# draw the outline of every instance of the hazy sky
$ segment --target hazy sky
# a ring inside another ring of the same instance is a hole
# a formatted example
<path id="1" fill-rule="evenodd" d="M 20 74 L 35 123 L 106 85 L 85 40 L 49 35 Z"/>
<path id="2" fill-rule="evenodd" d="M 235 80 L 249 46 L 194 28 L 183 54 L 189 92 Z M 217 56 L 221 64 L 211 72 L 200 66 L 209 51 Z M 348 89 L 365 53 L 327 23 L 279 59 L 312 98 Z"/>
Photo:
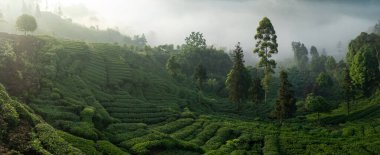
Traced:
<path id="1" fill-rule="evenodd" d="M 362 31 L 366 31 L 380 19 L 380 4 L 374 0 L 334 0 L 330 1 L 324 0 L 319 1 L 317 0 L 48 0 L 49 10 L 53 10 L 60 3 L 62 7 L 64 15 L 72 19 L 76 22 L 88 25 L 98 25 L 103 28 L 109 27 L 113 28 L 117 27 L 122 32 L 131 35 L 144 33 L 148 39 L 148 43 L 152 45 L 165 44 L 180 44 L 184 43 L 184 39 L 191 31 L 198 31 L 202 32 L 207 40 L 208 45 L 213 45 L 230 49 L 238 42 L 241 42 L 245 51 L 251 52 L 255 44 L 254 35 L 260 19 L 266 16 L 271 20 L 278 35 L 279 51 L 281 57 L 291 57 L 291 41 L 303 41 L 307 46 L 316 45 L 319 49 L 326 48 L 328 52 L 336 50 L 336 45 L 340 41 L 345 45 Z M 45 8 L 46 0 L 40 0 L 41 8 Z"/>

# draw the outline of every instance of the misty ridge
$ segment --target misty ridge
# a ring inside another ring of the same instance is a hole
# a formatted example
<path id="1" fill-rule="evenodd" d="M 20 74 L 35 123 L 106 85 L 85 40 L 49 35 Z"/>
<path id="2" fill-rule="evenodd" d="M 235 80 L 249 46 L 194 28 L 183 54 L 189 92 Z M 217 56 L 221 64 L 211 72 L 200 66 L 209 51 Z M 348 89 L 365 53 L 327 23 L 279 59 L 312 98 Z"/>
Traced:
<path id="1" fill-rule="evenodd" d="M 279 51 L 278 58 L 293 58 L 291 42 L 300 41 L 309 47 L 314 46 L 329 53 L 338 59 L 342 59 L 351 38 L 363 31 L 369 31 L 378 20 L 379 6 L 377 1 L 343 1 L 328 1 L 296 0 L 285 1 L 275 0 L 271 1 L 259 0 L 252 0 L 226 1 L 222 0 L 190 1 L 177 0 L 161 1 L 125 1 L 117 0 L 110 3 L 106 1 L 91 2 L 87 1 L 42 1 L 2 0 L 1 10 L 8 11 L 3 18 L 13 24 L 17 16 L 23 13 L 23 3 L 33 14 L 37 2 L 41 11 L 47 11 L 59 14 L 62 18 L 84 26 L 104 30 L 111 29 L 131 36 L 144 34 L 149 45 L 154 46 L 166 44 L 182 45 L 186 36 L 191 32 L 202 32 L 210 45 L 230 51 L 237 42 L 241 42 L 248 59 L 257 59 L 253 54 L 255 29 L 260 19 L 265 16 L 269 17 L 273 22 L 278 33 Z M 47 33 L 51 34 L 54 32 L 37 32 L 41 31 L 48 31 L 42 28 L 35 33 Z M 4 31 L 15 31 L 15 27 L 11 27 Z"/>

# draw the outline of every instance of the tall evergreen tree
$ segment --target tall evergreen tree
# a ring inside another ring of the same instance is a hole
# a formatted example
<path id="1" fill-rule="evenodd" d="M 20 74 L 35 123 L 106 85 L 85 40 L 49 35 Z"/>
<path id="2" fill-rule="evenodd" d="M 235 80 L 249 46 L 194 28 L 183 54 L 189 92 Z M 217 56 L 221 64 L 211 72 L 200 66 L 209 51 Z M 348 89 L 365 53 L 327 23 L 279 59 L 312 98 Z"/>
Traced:
<path id="1" fill-rule="evenodd" d="M 248 92 L 250 84 L 251 79 L 248 71 L 245 67 L 243 58 L 244 56 L 242 48 L 240 47 L 240 43 L 238 43 L 235 49 L 232 54 L 233 58 L 233 66 L 229 73 L 228 72 L 227 78 L 225 83 L 228 90 L 229 97 L 231 101 L 237 104 L 238 108 L 238 113 L 241 109 L 241 107 L 243 102 L 248 96 Z"/>
<path id="2" fill-rule="evenodd" d="M 256 41 L 257 39 L 256 48 L 254 49 L 254 53 L 257 53 L 260 58 L 261 58 L 259 62 L 259 67 L 263 67 L 264 69 L 264 77 L 262 81 L 265 92 L 264 98 L 266 104 L 267 98 L 267 93 L 268 93 L 271 76 L 274 73 L 273 68 L 277 67 L 276 66 L 276 62 L 272 59 L 271 60 L 272 55 L 278 53 L 277 35 L 276 34 L 273 26 L 270 20 L 266 17 L 264 17 L 260 22 L 258 27 L 257 29 L 257 33 L 255 36 Z"/>
<path id="3" fill-rule="evenodd" d="M 278 97 L 276 101 L 276 106 L 273 112 L 275 117 L 281 121 L 281 122 L 285 119 L 294 116 L 294 115 L 296 111 L 296 104 L 295 106 L 296 99 L 294 98 L 294 94 L 293 92 L 291 83 L 288 80 L 288 76 L 286 72 L 285 71 L 281 71 L 280 76 L 280 87 L 278 93 Z"/>

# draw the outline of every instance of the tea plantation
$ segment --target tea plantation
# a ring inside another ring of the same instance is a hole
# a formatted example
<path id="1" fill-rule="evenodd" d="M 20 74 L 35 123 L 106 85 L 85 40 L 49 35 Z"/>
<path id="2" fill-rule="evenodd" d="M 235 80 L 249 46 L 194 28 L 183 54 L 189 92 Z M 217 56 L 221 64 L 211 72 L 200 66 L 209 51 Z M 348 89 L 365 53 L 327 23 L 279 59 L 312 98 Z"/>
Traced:
<path id="1" fill-rule="evenodd" d="M 317 119 L 317 113 L 297 114 L 297 116 L 280 123 L 267 115 L 275 103 L 273 98 L 266 105 L 249 102 L 243 109 L 240 114 L 236 113 L 236 107 L 224 97 L 215 93 L 199 92 L 188 78 L 179 80 L 168 74 L 165 65 L 172 53 L 155 48 L 128 46 L 121 46 L 116 44 L 90 43 L 78 41 L 58 39 L 47 36 L 22 36 L 0 33 L 1 73 L 0 82 L 5 86 L 0 88 L 0 154 L 106 154 L 110 155 L 137 154 L 160 154 L 164 155 L 179 154 L 183 155 L 208 154 L 234 154 L 238 155 L 269 154 L 349 154 L 368 155 L 380 153 L 380 89 L 369 97 L 359 97 L 351 107 L 351 114 L 347 117 L 343 101 L 338 103 L 331 112 L 321 113 L 320 123 Z M 223 79 L 217 82 L 224 84 Z M 279 87 L 275 84 L 271 87 Z M 222 90 L 217 92 L 224 94 Z"/>

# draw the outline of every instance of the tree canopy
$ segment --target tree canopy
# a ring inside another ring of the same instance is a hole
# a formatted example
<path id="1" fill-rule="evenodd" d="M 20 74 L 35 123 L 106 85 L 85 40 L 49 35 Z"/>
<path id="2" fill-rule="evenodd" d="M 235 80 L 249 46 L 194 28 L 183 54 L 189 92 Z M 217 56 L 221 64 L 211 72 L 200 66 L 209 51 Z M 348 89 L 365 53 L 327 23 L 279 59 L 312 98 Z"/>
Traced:
<path id="1" fill-rule="evenodd" d="M 369 95 L 371 93 L 372 89 L 376 87 L 379 82 L 380 76 L 380 37 L 375 34 L 368 34 L 363 32 L 355 39 L 350 42 L 349 47 L 349 51 L 346 58 L 349 65 L 351 78 L 354 85 L 362 90 L 365 95 Z"/>
<path id="2" fill-rule="evenodd" d="M 37 28 L 37 23 L 34 17 L 26 14 L 22 14 L 24 15 L 19 16 L 16 22 L 16 26 L 19 31 L 23 31 L 26 36 L 27 32 L 34 32 Z"/>
<path id="3" fill-rule="evenodd" d="M 187 37 L 185 38 L 186 46 L 185 44 L 186 48 L 187 49 L 191 49 L 195 50 L 200 49 L 205 49 L 207 47 L 206 43 L 206 39 L 204 39 L 203 34 L 199 32 L 191 32 L 191 34 Z"/>

